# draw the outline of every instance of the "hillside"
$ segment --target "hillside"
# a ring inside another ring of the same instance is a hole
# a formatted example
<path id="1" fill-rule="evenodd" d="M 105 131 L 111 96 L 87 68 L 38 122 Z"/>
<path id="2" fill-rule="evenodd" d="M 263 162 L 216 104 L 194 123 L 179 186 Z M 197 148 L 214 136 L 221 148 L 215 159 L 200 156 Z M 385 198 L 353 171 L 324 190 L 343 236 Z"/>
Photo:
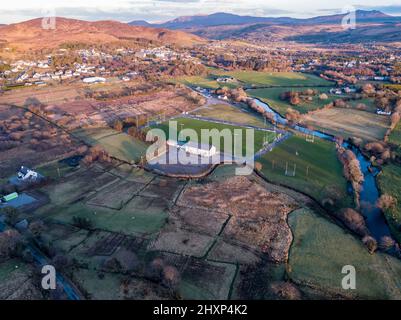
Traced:
<path id="1" fill-rule="evenodd" d="M 143 39 L 155 41 L 165 44 L 173 44 L 181 46 L 188 46 L 205 41 L 198 36 L 180 31 L 174 31 L 158 28 L 151 28 L 140 26 L 133 26 L 115 21 L 104 21 L 90 22 L 79 20 L 63 18 L 56 18 L 56 30 L 46 30 L 42 28 L 42 18 L 36 19 L 0 27 L 0 42 L 7 42 L 21 49 L 35 48 L 35 49 L 56 47 L 62 43 L 71 42 L 100 43 L 114 42 L 120 40 L 128 40 Z"/>

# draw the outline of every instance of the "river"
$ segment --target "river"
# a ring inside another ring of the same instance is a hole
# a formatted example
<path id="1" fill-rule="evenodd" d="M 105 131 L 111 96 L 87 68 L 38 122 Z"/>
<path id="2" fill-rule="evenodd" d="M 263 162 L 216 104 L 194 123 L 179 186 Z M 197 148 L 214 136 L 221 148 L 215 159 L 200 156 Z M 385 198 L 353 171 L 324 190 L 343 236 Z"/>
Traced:
<path id="1" fill-rule="evenodd" d="M 363 155 L 359 149 L 344 141 L 344 147 L 353 151 L 357 157 L 360 163 L 361 169 L 364 175 L 364 181 L 360 195 L 361 207 L 361 213 L 364 217 L 368 228 L 372 236 L 378 241 L 384 236 L 388 236 L 391 237 L 391 233 L 382 211 L 376 207 L 377 200 L 379 199 L 380 195 L 377 185 L 376 176 L 379 172 L 379 169 L 373 167 L 369 159 Z M 274 115 L 274 118 L 277 123 L 288 126 L 288 121 L 284 118 L 267 104 L 258 99 L 254 99 L 258 106 L 262 107 L 265 111 Z M 313 135 L 320 138 L 331 141 L 335 140 L 334 136 L 326 134 L 322 132 L 308 129 L 300 126 L 291 126 L 291 128 L 303 133 Z"/>

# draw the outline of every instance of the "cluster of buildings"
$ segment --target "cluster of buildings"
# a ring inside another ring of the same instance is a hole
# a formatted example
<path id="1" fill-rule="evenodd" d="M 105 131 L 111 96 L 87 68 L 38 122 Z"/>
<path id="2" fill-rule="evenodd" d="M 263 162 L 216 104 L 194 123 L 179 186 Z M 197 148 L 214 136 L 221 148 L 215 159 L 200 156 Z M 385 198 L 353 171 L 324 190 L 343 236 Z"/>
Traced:
<path id="1" fill-rule="evenodd" d="M 184 60 L 189 59 L 187 60 L 192 59 L 191 55 L 188 53 L 178 53 L 168 48 L 164 47 L 160 47 L 156 48 L 146 49 L 141 49 L 141 50 L 135 53 L 135 57 L 142 59 L 146 59 L 147 58 L 151 59 L 154 58 L 159 59 L 165 61 L 170 61 L 178 59 L 178 58 Z"/>

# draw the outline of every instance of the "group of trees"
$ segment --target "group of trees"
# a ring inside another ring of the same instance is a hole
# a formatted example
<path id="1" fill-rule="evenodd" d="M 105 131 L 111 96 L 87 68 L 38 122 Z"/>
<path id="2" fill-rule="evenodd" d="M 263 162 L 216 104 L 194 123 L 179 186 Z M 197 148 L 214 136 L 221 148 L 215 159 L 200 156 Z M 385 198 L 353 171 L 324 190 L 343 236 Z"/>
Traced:
<path id="1" fill-rule="evenodd" d="M 96 161 L 101 161 L 105 162 L 110 163 L 112 160 L 109 154 L 103 149 L 99 146 L 95 146 L 90 148 L 86 155 L 83 159 L 83 163 L 87 165 L 89 165 Z"/>
<path id="2" fill-rule="evenodd" d="M 343 165 L 343 173 L 346 179 L 352 184 L 355 196 L 355 202 L 357 203 L 357 207 L 359 207 L 359 199 L 362 186 L 364 180 L 364 176 L 362 171 L 360 165 L 359 161 L 354 153 L 350 150 L 348 150 L 341 146 L 341 144 L 337 144 L 337 149 L 338 157 L 340 161 Z"/>
<path id="3" fill-rule="evenodd" d="M 207 57 L 208 64 L 220 67 L 228 68 L 233 69 L 238 69 L 258 71 L 271 72 L 286 72 L 291 70 L 291 64 L 287 58 L 283 58 L 283 56 L 264 55 L 263 57 L 255 56 L 251 56 L 241 55 L 238 58 L 237 55 L 229 54 L 218 54 L 216 55 L 212 55 Z"/>

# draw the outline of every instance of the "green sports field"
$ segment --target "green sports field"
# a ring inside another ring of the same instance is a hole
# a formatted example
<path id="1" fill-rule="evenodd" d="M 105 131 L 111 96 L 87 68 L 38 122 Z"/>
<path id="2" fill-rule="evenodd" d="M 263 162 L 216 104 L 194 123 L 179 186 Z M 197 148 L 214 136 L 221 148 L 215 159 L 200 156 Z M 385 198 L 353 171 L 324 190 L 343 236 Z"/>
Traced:
<path id="1" fill-rule="evenodd" d="M 251 152 L 251 147 L 247 145 L 245 128 L 238 126 L 234 126 L 206 121 L 184 118 L 179 118 L 172 121 L 163 123 L 155 128 L 163 130 L 166 134 L 166 138 L 174 140 L 183 139 L 182 135 L 180 134 L 181 130 L 189 129 L 193 129 L 197 135 L 196 140 L 197 142 L 201 142 L 205 144 L 214 144 L 212 138 L 202 137 L 202 130 L 217 130 L 220 132 L 225 129 L 229 130 L 231 132 L 230 136 L 234 139 L 235 130 L 242 130 L 242 152 L 244 155 Z M 253 147 L 255 152 L 263 148 L 264 139 L 267 139 L 267 141 L 272 142 L 275 136 L 274 133 L 266 132 L 258 130 L 253 130 L 254 134 L 254 143 Z M 224 145 L 224 139 L 220 137 L 220 147 L 215 145 L 218 150 L 222 149 Z M 172 125 L 171 136 L 169 132 L 169 123 Z M 232 142 L 232 148 L 234 148 L 234 141 Z M 251 131 L 253 129 L 246 129 Z"/>
<path id="2" fill-rule="evenodd" d="M 342 166 L 337 157 L 334 143 L 315 138 L 314 142 L 307 142 L 306 137 L 300 136 L 293 136 L 281 143 L 270 152 L 262 156 L 259 160 L 263 166 L 262 172 L 271 182 L 281 184 L 310 195 L 321 202 L 326 199 L 332 199 L 337 201 L 344 206 L 350 205 L 352 200 L 347 194 L 347 184 L 346 180 L 343 176 L 343 171 Z M 291 176 L 295 173 L 295 176 Z"/>

